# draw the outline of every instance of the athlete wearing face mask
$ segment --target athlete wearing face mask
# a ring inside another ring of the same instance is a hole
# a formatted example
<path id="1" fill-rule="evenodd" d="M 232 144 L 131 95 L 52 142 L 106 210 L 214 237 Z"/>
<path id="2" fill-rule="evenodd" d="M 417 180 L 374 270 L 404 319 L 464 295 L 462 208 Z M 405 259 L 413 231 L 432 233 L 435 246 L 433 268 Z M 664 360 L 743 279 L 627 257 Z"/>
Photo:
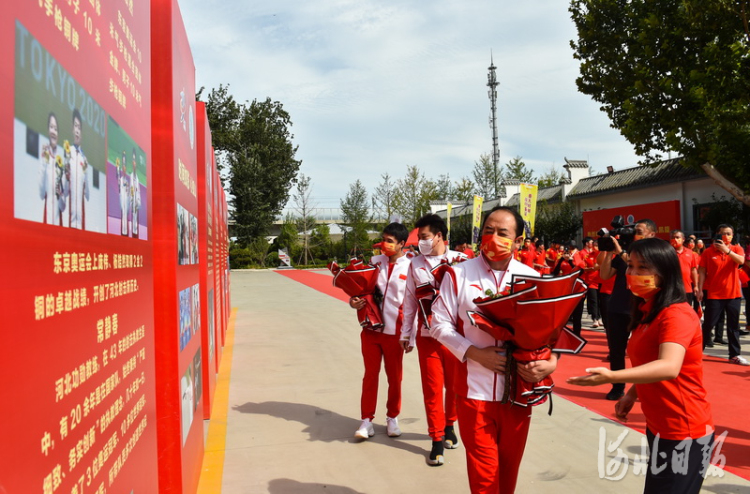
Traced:
<path id="1" fill-rule="evenodd" d="M 444 448 L 453 449 L 458 446 L 458 438 L 454 429 L 456 418 L 455 393 L 453 389 L 454 367 L 458 362 L 444 346 L 430 336 L 429 330 L 432 319 L 431 312 L 431 304 L 440 289 L 443 274 L 435 270 L 443 263 L 454 264 L 468 259 L 465 254 L 447 249 L 445 241 L 447 234 L 447 227 L 442 218 L 433 214 L 427 214 L 418 220 L 415 225 L 418 230 L 418 244 L 421 255 L 414 258 L 411 263 L 406 284 L 406 294 L 404 300 L 404 322 L 400 341 L 407 354 L 417 347 L 424 400 L 429 435 L 432 440 L 432 447 L 426 463 L 436 467 L 444 463 Z"/>
<path id="2" fill-rule="evenodd" d="M 471 323 L 468 312 L 479 310 L 473 300 L 486 296 L 485 292 L 502 293 L 514 274 L 540 276 L 535 270 L 512 258 L 512 253 L 523 243 L 524 223 L 518 212 L 499 206 L 488 213 L 482 226 L 482 244 L 480 256 L 457 265 L 446 273 L 440 288 L 440 293 L 432 305 L 433 316 L 430 334 L 446 347 L 458 361 L 455 376 L 456 408 L 461 437 L 465 446 L 470 487 L 472 492 L 514 492 L 529 428 L 531 409 L 502 402 L 505 386 L 506 358 L 503 344 Z M 521 378 L 534 383 L 553 372 L 557 364 L 557 357 L 554 353 L 550 359 L 517 364 Z"/>

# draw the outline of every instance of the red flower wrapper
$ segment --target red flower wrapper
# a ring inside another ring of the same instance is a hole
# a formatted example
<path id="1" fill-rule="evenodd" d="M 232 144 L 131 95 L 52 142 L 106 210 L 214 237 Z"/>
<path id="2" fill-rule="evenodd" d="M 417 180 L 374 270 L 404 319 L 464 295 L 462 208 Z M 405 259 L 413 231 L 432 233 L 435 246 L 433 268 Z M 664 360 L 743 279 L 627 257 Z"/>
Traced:
<path id="1" fill-rule="evenodd" d="M 415 293 L 420 310 L 418 314 L 418 321 L 420 325 L 424 324 L 428 329 L 430 328 L 432 312 L 431 307 L 432 303 L 439 293 L 437 286 L 439 287 L 446 272 L 453 266 L 468 259 L 462 257 L 458 257 L 450 262 L 446 259 L 444 259 L 429 271 L 429 276 L 422 276 L 415 274 L 418 279 L 415 280 L 416 284 Z"/>
<path id="2" fill-rule="evenodd" d="M 377 285 L 379 270 L 377 266 L 366 264 L 357 259 L 352 259 L 349 264 L 343 269 L 335 262 L 328 263 L 328 268 L 334 276 L 332 285 L 341 289 L 350 297 L 358 297 L 365 300 L 365 306 L 357 311 L 357 315 L 360 326 L 366 329 L 382 330 L 384 326 L 380 309 L 375 298 L 380 295 Z"/>
<path id="3" fill-rule="evenodd" d="M 564 327 L 579 302 L 586 294 L 587 286 L 579 278 L 582 271 L 578 270 L 568 275 L 560 277 L 538 277 L 514 275 L 506 294 L 474 299 L 479 311 L 469 311 L 469 316 L 475 326 L 499 340 L 504 340 L 509 350 L 504 401 L 524 406 L 534 406 L 545 402 L 554 385 L 550 376 L 537 383 L 528 383 L 517 374 L 516 367 L 518 363 L 525 363 L 535 360 L 545 360 L 550 358 L 552 350 L 563 353 L 579 353 L 586 342 Z"/>

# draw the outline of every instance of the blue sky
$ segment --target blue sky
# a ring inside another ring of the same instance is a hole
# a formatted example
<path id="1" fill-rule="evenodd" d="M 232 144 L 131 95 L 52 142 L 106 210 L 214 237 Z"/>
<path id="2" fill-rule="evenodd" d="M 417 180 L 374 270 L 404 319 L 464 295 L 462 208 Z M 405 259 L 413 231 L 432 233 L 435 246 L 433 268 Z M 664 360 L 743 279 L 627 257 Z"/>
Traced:
<path id="1" fill-rule="evenodd" d="M 490 105 L 486 84 L 492 51 L 498 79 L 498 127 L 501 164 L 519 155 L 538 175 L 568 159 L 586 159 L 597 172 L 635 166 L 638 159 L 629 143 L 612 128 L 598 104 L 575 89 L 578 67 L 569 44 L 576 34 L 564 0 L 509 1 L 409 0 L 278 0 L 271 2 L 224 0 L 181 0 L 180 6 L 194 56 L 197 86 L 210 89 L 226 83 L 238 101 L 270 98 L 280 101 L 291 116 L 302 172 L 312 178 L 313 200 L 320 207 L 337 207 L 353 182 L 360 178 L 371 194 L 384 172 L 400 179 L 409 165 L 417 165 L 427 176 L 436 179 L 447 172 L 453 180 L 470 175 L 479 155 L 492 152 L 492 134 L 489 125 Z"/>

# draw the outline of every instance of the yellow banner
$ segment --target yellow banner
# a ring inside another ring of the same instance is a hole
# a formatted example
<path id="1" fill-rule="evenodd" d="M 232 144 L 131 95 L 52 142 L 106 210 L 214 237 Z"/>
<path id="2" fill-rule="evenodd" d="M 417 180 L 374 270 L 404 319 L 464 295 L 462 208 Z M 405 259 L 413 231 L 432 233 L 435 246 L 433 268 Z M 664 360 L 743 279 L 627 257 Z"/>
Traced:
<path id="1" fill-rule="evenodd" d="M 473 216 L 472 243 L 472 250 L 476 251 L 477 243 L 480 237 L 480 231 L 482 216 L 482 212 L 483 198 L 479 196 L 475 195 L 473 205 Z"/>
<path id="2" fill-rule="evenodd" d="M 452 203 L 448 201 L 447 206 L 447 214 L 446 219 L 447 233 L 448 231 L 447 238 L 445 239 L 448 243 L 448 248 L 450 248 L 450 237 L 451 221 Z"/>
<path id="3" fill-rule="evenodd" d="M 521 183 L 520 186 L 520 198 L 519 205 L 520 213 L 525 222 L 525 236 L 529 237 L 533 236 L 536 211 L 537 193 L 538 189 L 537 185 Z"/>

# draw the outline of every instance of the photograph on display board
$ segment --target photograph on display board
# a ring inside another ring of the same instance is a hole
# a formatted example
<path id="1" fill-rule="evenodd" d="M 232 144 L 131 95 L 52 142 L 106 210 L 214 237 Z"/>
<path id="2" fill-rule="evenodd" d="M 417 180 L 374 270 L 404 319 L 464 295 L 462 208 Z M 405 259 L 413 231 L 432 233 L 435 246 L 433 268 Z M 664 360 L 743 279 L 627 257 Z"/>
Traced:
<path id="1" fill-rule="evenodd" d="M 194 411 L 196 410 L 201 398 L 202 394 L 202 359 L 201 348 L 199 347 L 194 356 L 193 361 L 193 373 L 194 377 L 193 381 L 194 385 Z"/>
<path id="2" fill-rule="evenodd" d="M 198 227 L 197 218 L 191 214 L 183 206 L 177 203 L 177 221 L 178 243 L 178 265 L 198 264 Z"/>
<path id="3" fill-rule="evenodd" d="M 200 323 L 200 289 L 199 284 L 195 284 L 192 288 L 192 299 L 191 306 L 192 328 L 192 333 L 194 334 L 200 331 L 201 324 Z"/>
<path id="4" fill-rule="evenodd" d="M 182 444 L 184 445 L 191 426 L 193 421 L 196 404 L 195 395 L 194 375 L 193 362 L 191 361 L 181 379 L 181 420 Z"/>
<path id="5" fill-rule="evenodd" d="M 16 22 L 14 133 L 13 137 L 14 175 L 14 216 L 18 219 L 103 233 L 107 231 L 107 199 L 105 151 L 106 114 L 98 102 L 94 101 L 89 94 L 20 22 Z"/>
<path id="6" fill-rule="evenodd" d="M 208 292 L 208 329 L 209 351 L 210 356 L 214 355 L 215 344 L 214 331 L 215 326 L 214 319 L 215 306 L 214 295 L 214 290 L 210 289 Z"/>
<path id="7" fill-rule="evenodd" d="M 191 339 L 193 332 L 192 324 L 193 322 L 193 318 L 191 312 L 192 307 L 191 300 L 192 290 L 190 286 L 179 292 L 179 320 L 180 324 L 179 331 L 179 351 L 182 351 Z"/>
<path id="8" fill-rule="evenodd" d="M 107 145 L 108 233 L 146 240 L 148 239 L 147 224 L 147 183 L 146 156 L 143 151 L 111 117 L 108 119 L 107 138 Z"/>

